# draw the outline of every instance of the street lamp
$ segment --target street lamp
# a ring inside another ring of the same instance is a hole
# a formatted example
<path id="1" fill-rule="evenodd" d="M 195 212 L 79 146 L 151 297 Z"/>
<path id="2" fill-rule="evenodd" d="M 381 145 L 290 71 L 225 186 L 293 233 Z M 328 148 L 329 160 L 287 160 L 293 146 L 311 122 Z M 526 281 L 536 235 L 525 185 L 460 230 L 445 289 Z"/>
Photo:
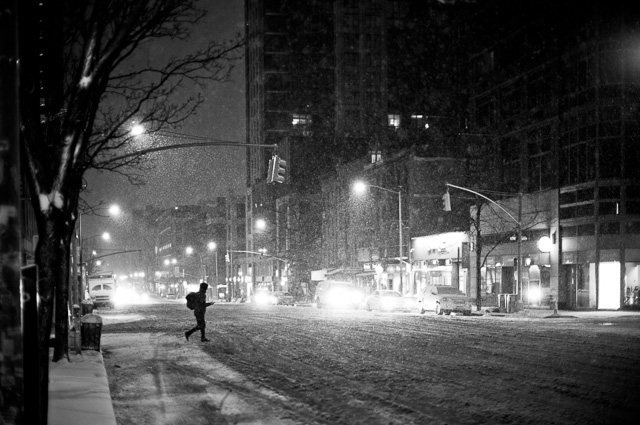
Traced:
<path id="1" fill-rule="evenodd" d="M 255 221 L 255 228 L 258 230 L 265 230 L 266 228 L 266 222 L 264 219 L 260 218 Z"/>
<path id="2" fill-rule="evenodd" d="M 202 279 L 203 282 L 206 282 L 206 273 L 204 269 L 203 260 L 202 262 L 202 257 L 199 252 L 195 251 L 191 246 L 187 246 L 185 250 L 186 254 L 189 255 L 193 254 L 193 253 L 197 254 L 200 262 L 200 270 L 202 274 L 203 278 Z"/>
<path id="3" fill-rule="evenodd" d="M 402 192 L 389 189 L 360 181 L 356 181 L 353 186 L 354 191 L 359 194 L 365 193 L 368 187 L 372 187 L 398 195 L 398 228 L 399 250 L 399 261 L 402 265 L 403 257 L 403 236 L 402 213 Z M 400 287 L 402 290 L 402 269 L 400 272 Z"/>
<path id="4" fill-rule="evenodd" d="M 215 242 L 211 241 L 207 243 L 207 249 L 210 251 L 214 252 L 215 263 L 215 267 L 216 279 L 215 281 L 216 285 L 216 289 L 219 283 L 218 278 L 219 280 L 218 269 L 218 260 L 217 249 L 217 245 Z"/>

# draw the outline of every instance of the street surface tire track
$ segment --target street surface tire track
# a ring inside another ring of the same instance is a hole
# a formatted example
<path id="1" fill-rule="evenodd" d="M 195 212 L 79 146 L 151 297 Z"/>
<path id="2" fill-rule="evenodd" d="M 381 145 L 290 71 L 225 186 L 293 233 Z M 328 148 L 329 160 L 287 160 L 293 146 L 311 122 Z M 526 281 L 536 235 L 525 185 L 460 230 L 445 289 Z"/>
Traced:
<path id="1" fill-rule="evenodd" d="M 168 421 L 145 422 L 154 418 L 132 412 L 146 403 L 154 406 L 154 397 L 162 397 L 166 416 L 176 409 L 208 416 L 208 420 L 184 422 L 189 423 L 241 423 L 258 414 L 263 423 L 398 424 L 635 424 L 640 416 L 640 316 L 608 318 L 606 323 L 596 319 L 514 319 L 484 316 L 436 316 L 432 314 L 392 314 L 282 306 L 217 305 L 207 313 L 209 344 L 184 340 L 183 331 L 192 326 L 192 315 L 184 306 L 173 303 L 128 308 L 120 313 L 160 319 L 111 324 L 105 314 L 105 358 L 119 424 L 183 423 Z M 115 368 L 126 344 L 130 352 L 144 353 L 141 343 L 156 347 L 154 355 L 136 356 L 128 360 L 156 374 L 154 387 L 136 387 L 135 369 Z M 238 396 L 235 407 L 251 409 L 243 416 L 231 416 L 221 404 L 222 397 L 230 392 Z M 120 418 L 145 419 L 139 423 Z M 181 400 L 171 404 L 165 398 Z M 129 341 L 131 333 L 139 336 Z M 148 335 L 146 343 L 140 334 Z"/>

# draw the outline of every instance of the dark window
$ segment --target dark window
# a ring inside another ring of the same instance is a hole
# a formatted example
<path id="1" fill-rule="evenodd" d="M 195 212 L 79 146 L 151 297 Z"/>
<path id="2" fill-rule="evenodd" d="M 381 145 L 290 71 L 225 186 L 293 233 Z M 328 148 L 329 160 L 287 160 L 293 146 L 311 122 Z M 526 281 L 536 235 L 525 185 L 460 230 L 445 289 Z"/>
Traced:
<path id="1" fill-rule="evenodd" d="M 626 233 L 631 234 L 640 234 L 640 222 L 631 222 L 626 224 Z"/>
<path id="2" fill-rule="evenodd" d="M 289 90 L 289 75 L 281 73 L 265 73 L 265 85 L 268 90 L 272 90 L 276 91 L 280 90 L 284 91 Z"/>
<path id="3" fill-rule="evenodd" d="M 640 214 L 640 201 L 633 201 L 627 200 L 626 203 L 626 214 Z"/>
<path id="4" fill-rule="evenodd" d="M 620 197 L 620 187 L 618 186 L 608 186 L 606 187 L 600 187 L 599 190 L 599 195 L 600 199 L 619 199 Z"/>
<path id="5" fill-rule="evenodd" d="M 627 199 L 640 199 L 640 186 L 639 186 L 633 185 L 635 186 L 627 186 L 626 189 L 626 195 Z"/>
<path id="6" fill-rule="evenodd" d="M 560 205 L 572 204 L 576 202 L 576 193 L 577 192 L 574 191 L 570 192 L 560 193 L 559 201 Z"/>
<path id="7" fill-rule="evenodd" d="M 577 232 L 578 236 L 590 236 L 595 234 L 595 225 L 593 224 L 584 224 L 586 225 L 581 225 L 577 226 Z"/>
<path id="8" fill-rule="evenodd" d="M 282 32 L 286 30 L 286 19 L 284 15 L 266 15 L 264 19 L 265 32 Z"/>
<path id="9" fill-rule="evenodd" d="M 602 216 L 603 215 L 615 215 L 619 214 L 619 203 L 617 202 L 600 202 L 599 205 L 599 210 L 598 214 Z"/>
<path id="10" fill-rule="evenodd" d="M 580 205 L 576 206 L 576 215 L 574 216 L 578 217 L 593 216 L 594 214 L 594 205 L 592 204 L 582 204 L 584 205 Z"/>
<path id="11" fill-rule="evenodd" d="M 573 207 L 568 207 L 560 208 L 560 219 L 570 219 L 575 217 L 575 207 L 571 206 Z"/>
<path id="12" fill-rule="evenodd" d="M 285 70 L 287 64 L 288 58 L 288 54 L 264 54 L 264 66 L 266 71 Z"/>
<path id="13" fill-rule="evenodd" d="M 561 236 L 562 237 L 573 237 L 577 236 L 577 227 L 573 226 L 561 226 L 560 230 Z"/>
<path id="14" fill-rule="evenodd" d="M 245 205 L 242 203 L 237 203 L 236 206 L 236 214 L 237 218 L 244 218 L 245 216 Z"/>
<path id="15" fill-rule="evenodd" d="M 265 127 L 269 129 L 288 129 L 291 123 L 290 114 L 285 112 L 267 112 L 265 115 Z"/>
<path id="16" fill-rule="evenodd" d="M 579 190 L 576 192 L 577 198 L 577 202 L 579 202 L 590 201 L 594 199 L 594 190 L 593 188 L 589 188 L 587 189 L 583 189 Z"/>
<path id="17" fill-rule="evenodd" d="M 268 110 L 287 110 L 289 105 L 288 100 L 288 93 L 284 92 L 266 92 L 265 107 Z"/>
<path id="18" fill-rule="evenodd" d="M 628 178 L 640 178 L 640 143 L 637 142 L 637 136 L 631 136 L 627 133 L 634 131 L 630 129 L 626 130 L 624 145 L 625 177 Z"/>
<path id="19" fill-rule="evenodd" d="M 620 139 L 609 139 L 605 141 L 601 141 L 600 150 L 599 164 L 600 178 L 609 178 L 620 177 L 621 173 L 621 164 Z"/>
<path id="20" fill-rule="evenodd" d="M 110 290 L 113 288 L 109 285 L 105 285 L 107 284 L 103 285 L 103 289 L 106 290 Z"/>
<path id="21" fill-rule="evenodd" d="M 264 38 L 264 43 L 265 47 L 264 48 L 266 52 L 279 52 L 286 51 L 287 47 L 287 37 L 283 35 L 275 35 L 266 35 Z"/>
<path id="22" fill-rule="evenodd" d="M 515 161 L 519 159 L 519 142 L 514 138 L 506 138 L 502 140 L 502 155 L 507 162 Z"/>
<path id="23" fill-rule="evenodd" d="M 616 222 L 612 222 L 608 223 L 601 223 L 600 226 L 600 234 L 619 234 L 620 232 L 620 223 Z"/>

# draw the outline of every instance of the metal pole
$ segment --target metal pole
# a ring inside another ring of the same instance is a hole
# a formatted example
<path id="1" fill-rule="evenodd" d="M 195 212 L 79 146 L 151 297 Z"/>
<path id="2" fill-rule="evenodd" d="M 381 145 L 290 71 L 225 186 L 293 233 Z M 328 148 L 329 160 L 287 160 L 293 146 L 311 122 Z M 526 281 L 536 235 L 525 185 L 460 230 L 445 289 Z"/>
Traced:
<path id="1" fill-rule="evenodd" d="M 218 260 L 217 249 L 215 251 L 215 264 L 216 282 L 216 288 L 218 284 L 219 285 L 218 265 Z"/>
<path id="2" fill-rule="evenodd" d="M 523 289 L 522 282 L 522 269 L 523 267 L 521 255 L 522 249 L 522 224 L 521 226 L 522 218 L 522 192 L 519 192 L 518 215 L 517 232 L 518 230 L 517 239 L 518 237 L 517 246 L 518 266 L 517 273 L 518 271 L 519 302 L 522 303 L 523 299 L 522 293 Z"/>
<path id="3" fill-rule="evenodd" d="M 404 293 L 404 288 L 402 287 L 403 283 L 403 278 L 402 280 L 403 273 L 402 269 L 403 247 L 402 214 L 402 204 L 401 191 L 398 191 L 398 197 L 399 219 L 399 224 L 398 222 L 399 230 L 399 254 L 400 276 L 400 286 L 399 288 L 401 293 Z"/>
<path id="4" fill-rule="evenodd" d="M 202 274 L 202 280 L 203 282 L 207 282 L 207 278 L 206 269 L 202 259 L 202 257 L 200 253 L 198 253 L 199 258 L 201 267 L 200 270 L 200 271 Z"/>

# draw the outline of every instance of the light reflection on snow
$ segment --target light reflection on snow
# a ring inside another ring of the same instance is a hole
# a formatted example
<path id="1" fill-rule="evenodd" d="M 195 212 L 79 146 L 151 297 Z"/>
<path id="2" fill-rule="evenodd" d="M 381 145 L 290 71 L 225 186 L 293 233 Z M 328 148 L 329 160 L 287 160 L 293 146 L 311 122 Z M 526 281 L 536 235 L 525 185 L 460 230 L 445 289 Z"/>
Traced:
<path id="1" fill-rule="evenodd" d="M 115 294 L 114 299 L 116 306 L 122 306 L 136 304 L 149 304 L 150 300 L 148 294 L 144 293 L 139 293 L 130 288 L 122 287 L 118 287 Z"/>

